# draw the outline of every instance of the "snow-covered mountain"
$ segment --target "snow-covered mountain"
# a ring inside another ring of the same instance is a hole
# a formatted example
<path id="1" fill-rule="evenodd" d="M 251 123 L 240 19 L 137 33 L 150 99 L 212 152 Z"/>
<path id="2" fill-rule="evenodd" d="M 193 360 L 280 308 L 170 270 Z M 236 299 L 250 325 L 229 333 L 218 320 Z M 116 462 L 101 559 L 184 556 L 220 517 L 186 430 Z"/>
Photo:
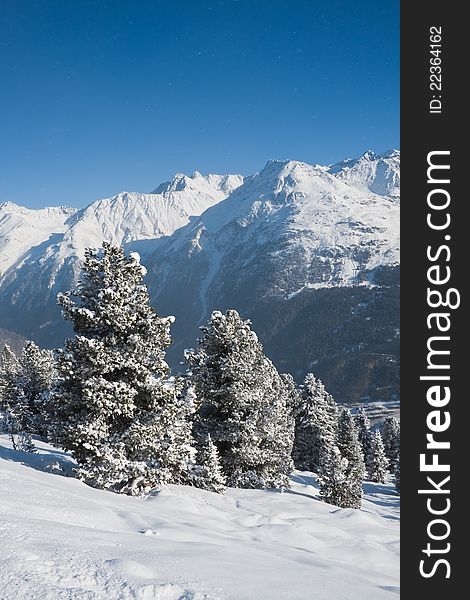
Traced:
<path id="1" fill-rule="evenodd" d="M 358 189 L 357 178 L 352 186 L 343 176 L 344 170 L 332 174 L 328 168 L 293 161 L 270 161 L 261 172 L 249 178 L 226 199 L 168 238 L 162 238 L 153 256 L 149 258 L 152 292 L 157 304 L 181 317 L 181 327 L 193 333 L 195 324 L 204 322 L 213 308 L 237 307 L 246 315 L 253 315 L 258 304 L 280 300 L 288 300 L 304 292 L 321 289 L 377 285 L 376 275 L 399 263 L 399 206 L 393 197 Z"/>
<path id="2" fill-rule="evenodd" d="M 357 159 L 347 159 L 330 167 L 328 172 L 333 174 L 347 184 L 352 186 L 361 191 L 369 191 L 377 194 L 391 197 L 398 201 L 400 197 L 400 152 L 397 150 L 392 150 L 382 154 L 376 154 L 369 150 Z"/>
<path id="3" fill-rule="evenodd" d="M 0 256 L 5 257 L 5 267 L 0 275 L 0 308 L 2 312 L 1 326 L 8 322 L 9 329 L 20 330 L 27 335 L 47 344 L 57 344 L 63 329 L 56 303 L 56 294 L 73 286 L 77 279 L 86 247 L 100 247 L 103 240 L 125 245 L 133 242 L 143 254 L 151 249 L 154 241 L 161 236 L 170 235 L 178 228 L 188 223 L 191 216 L 198 215 L 212 205 L 220 201 L 244 181 L 241 175 L 202 175 L 197 172 L 190 176 L 178 174 L 172 180 L 161 185 L 151 194 L 123 192 L 113 197 L 96 201 L 81 210 L 52 208 L 34 211 L 8 203 L 0 208 L 0 223 L 5 222 L 5 236 L 0 237 Z M 27 215 L 27 217 L 13 219 L 10 215 Z M 35 232 L 36 223 L 41 223 Z"/>
<path id="4" fill-rule="evenodd" d="M 26 256 L 37 250 L 52 237 L 64 233 L 67 228 L 67 221 L 77 210 L 69 207 L 51 207 L 38 210 L 32 210 L 15 204 L 11 202 L 0 203 L 0 278 L 9 268 L 18 268 Z"/>
<path id="5" fill-rule="evenodd" d="M 22 256 L 22 262 L 6 271 L 0 281 L 0 326 L 35 338 L 41 343 L 58 344 L 65 330 L 55 303 L 56 294 L 74 285 L 86 246 L 100 246 L 103 239 L 140 251 L 147 267 L 150 290 L 158 312 L 176 315 L 170 361 L 177 366 L 184 348 L 195 344 L 199 327 L 214 309 L 236 308 L 245 317 L 251 318 L 267 351 L 281 369 L 293 371 L 299 377 L 312 367 L 338 395 L 337 400 L 358 400 L 368 395 L 380 400 L 393 398 L 397 390 L 398 273 L 399 257 L 399 151 L 378 155 L 368 152 L 357 159 L 326 166 L 312 165 L 296 161 L 269 161 L 262 171 L 249 177 L 194 174 L 190 177 L 180 174 L 157 187 L 152 194 L 124 193 L 95 203 L 68 216 L 61 231 Z M 353 391 L 347 387 L 347 373 L 365 366 L 361 384 Z"/>
<path id="6" fill-rule="evenodd" d="M 109 198 L 99 200 L 80 210 L 64 207 L 32 210 L 10 203 L 0 204 L 0 277 L 13 267 L 14 272 L 25 263 L 33 262 L 39 266 L 51 261 L 55 263 L 55 271 L 61 268 L 68 257 L 83 258 L 85 247 L 98 246 L 105 240 L 118 244 L 124 244 L 137 240 L 150 240 L 165 235 L 170 235 L 178 228 L 188 223 L 190 216 L 199 215 L 206 209 L 224 198 L 244 181 L 241 175 L 213 175 L 203 176 L 197 172 L 190 177 L 178 173 L 172 180 L 161 185 L 150 195 L 133 192 L 123 192 Z M 35 247 L 42 244 L 39 250 Z"/>
<path id="7" fill-rule="evenodd" d="M 175 263 L 181 261 L 177 268 L 178 273 L 187 268 L 194 273 L 194 264 L 205 263 L 205 268 L 198 279 L 200 283 L 199 297 L 204 302 L 212 287 L 217 287 L 227 270 L 231 271 L 231 280 L 236 270 L 244 278 L 256 272 L 269 270 L 271 274 L 262 295 L 290 296 L 304 289 L 358 284 L 367 282 L 376 267 L 399 263 L 399 208 L 391 197 L 357 189 L 356 179 L 354 186 L 348 185 L 343 171 L 333 174 L 324 168 L 295 161 L 269 161 L 261 172 L 249 178 L 225 200 L 204 213 L 201 217 L 163 241 L 154 258 L 163 263 L 161 285 L 168 286 L 166 278 L 171 279 L 175 270 Z"/>
<path id="8" fill-rule="evenodd" d="M 339 399 L 358 399 L 368 396 L 391 399 L 397 392 L 398 295 L 399 235 L 399 206 L 396 189 L 372 182 L 371 173 L 379 173 L 383 157 L 366 154 L 350 166 L 335 169 L 293 161 L 269 161 L 262 171 L 250 177 L 225 200 L 212 207 L 170 237 L 160 239 L 153 255 L 147 258 L 151 293 L 158 310 L 175 314 L 174 343 L 169 359 L 176 365 L 185 347 L 195 345 L 197 326 L 204 323 L 212 310 L 234 307 L 252 320 L 268 353 L 281 369 L 293 371 L 300 377 L 311 368 L 322 376 Z M 348 384 L 346 372 L 360 370 L 362 364 L 365 371 L 361 374 L 362 384 L 354 390 Z M 373 193 L 369 188 L 375 185 L 382 193 Z"/>

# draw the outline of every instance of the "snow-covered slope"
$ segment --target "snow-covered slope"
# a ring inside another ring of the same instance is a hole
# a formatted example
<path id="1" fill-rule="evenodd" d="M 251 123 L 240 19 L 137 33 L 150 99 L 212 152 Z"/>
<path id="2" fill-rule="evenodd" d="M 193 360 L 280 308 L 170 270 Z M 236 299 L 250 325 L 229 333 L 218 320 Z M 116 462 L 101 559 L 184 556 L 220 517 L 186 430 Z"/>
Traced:
<path id="1" fill-rule="evenodd" d="M 0 203 L 0 277 L 10 268 L 18 268 L 25 256 L 35 251 L 40 251 L 41 245 L 64 232 L 67 228 L 67 221 L 77 210 L 69 207 L 51 207 L 38 210 L 32 210 L 15 204 L 11 202 Z"/>
<path id="2" fill-rule="evenodd" d="M 93 489 L 74 479 L 60 476 L 71 469 L 67 455 L 43 444 L 38 455 L 14 452 L 4 436 L 0 436 L 0 500 L 2 507 L 0 543 L 0 597 L 10 600 L 106 599 L 111 600 L 311 600 L 385 600 L 399 596 L 399 500 L 391 485 L 365 484 L 365 497 L 362 510 L 342 509 L 320 502 L 312 473 L 303 472 L 294 474 L 291 490 L 283 492 L 231 489 L 223 496 L 189 487 L 172 485 L 145 500 Z"/>
<path id="3" fill-rule="evenodd" d="M 370 191 L 377 194 L 391 197 L 398 201 L 400 197 L 400 152 L 397 150 L 392 150 L 382 154 L 376 154 L 369 150 L 357 159 L 347 159 L 330 167 L 328 172 L 333 174 L 347 184 L 352 186 L 361 191 Z"/>
<path id="4" fill-rule="evenodd" d="M 184 263 L 191 265 L 200 253 L 205 256 L 206 269 L 200 278 L 201 284 L 200 297 L 204 296 L 227 269 L 252 272 L 269 263 L 276 265 L 276 272 L 265 293 L 291 295 L 304 288 L 352 285 L 360 282 L 361 274 L 384 265 L 399 264 L 399 207 L 389 197 L 358 189 L 347 184 L 341 174 L 331 174 L 323 168 L 294 161 L 270 161 L 260 173 L 249 178 L 224 201 L 206 211 L 200 218 L 179 231 L 160 246 L 154 260 L 167 263 L 160 282 L 163 286 Z M 171 264 L 164 259 L 172 255 Z"/>

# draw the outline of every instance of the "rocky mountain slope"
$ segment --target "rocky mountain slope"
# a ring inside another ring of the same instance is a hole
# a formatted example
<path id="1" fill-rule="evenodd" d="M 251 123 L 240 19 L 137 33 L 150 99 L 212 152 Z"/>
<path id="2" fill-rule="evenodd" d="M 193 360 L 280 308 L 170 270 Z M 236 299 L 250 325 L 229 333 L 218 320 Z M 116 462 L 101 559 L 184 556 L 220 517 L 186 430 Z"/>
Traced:
<path id="1" fill-rule="evenodd" d="M 3 349 L 5 345 L 8 345 L 15 354 L 19 355 L 24 346 L 26 342 L 26 338 L 14 332 L 10 331 L 0 328 L 0 349 Z"/>

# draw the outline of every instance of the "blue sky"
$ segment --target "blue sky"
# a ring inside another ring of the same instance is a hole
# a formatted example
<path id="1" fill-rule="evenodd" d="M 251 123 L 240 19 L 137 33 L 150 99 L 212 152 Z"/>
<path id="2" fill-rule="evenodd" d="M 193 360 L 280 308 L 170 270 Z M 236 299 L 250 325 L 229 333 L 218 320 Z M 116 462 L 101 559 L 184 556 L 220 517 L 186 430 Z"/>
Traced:
<path id="1" fill-rule="evenodd" d="M 150 191 L 176 172 L 238 172 L 248 174 L 261 169 L 269 158 L 287 158 L 327 164 L 372 149 L 380 152 L 399 145 L 399 2 L 395 0 L 378 1 L 256 0 L 147 0 L 3 0 L 0 30 L 0 202 L 9 200 L 33 207 L 62 204 L 80 206 L 123 190 Z"/>

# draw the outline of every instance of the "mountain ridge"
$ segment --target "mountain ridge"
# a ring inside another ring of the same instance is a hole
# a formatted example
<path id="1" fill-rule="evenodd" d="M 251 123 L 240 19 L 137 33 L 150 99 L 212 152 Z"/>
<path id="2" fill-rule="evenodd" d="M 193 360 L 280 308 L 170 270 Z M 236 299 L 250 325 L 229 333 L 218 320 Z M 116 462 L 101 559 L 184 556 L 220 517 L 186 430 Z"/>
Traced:
<path id="1" fill-rule="evenodd" d="M 174 343 L 169 355 L 171 365 L 177 369 L 184 348 L 195 344 L 199 329 L 213 309 L 235 308 L 246 318 L 252 318 L 269 355 L 273 357 L 280 368 L 293 371 L 299 379 L 314 364 L 338 400 L 395 399 L 397 392 L 397 350 L 399 242 L 399 151 L 378 154 L 367 152 L 357 159 L 348 159 L 334 165 L 315 165 L 293 160 L 269 160 L 260 172 L 246 177 L 229 175 L 178 174 L 154 189 L 158 194 L 121 193 L 95 202 L 69 216 L 64 230 L 51 236 L 25 254 L 17 267 L 9 269 L 0 279 L 0 327 L 21 332 L 46 345 L 56 345 L 71 331 L 61 320 L 55 297 L 58 292 L 75 286 L 85 246 L 100 246 L 103 240 L 125 245 L 126 250 L 140 251 L 148 271 L 147 281 L 154 305 L 161 314 L 175 314 Z M 353 365 L 364 370 L 361 385 L 352 390 L 345 377 Z M 386 304 L 392 307 L 390 316 L 386 314 Z M 321 343 L 314 338 L 321 331 Z M 295 355 L 302 357 L 296 366 Z M 277 315 L 277 323 L 268 315 Z M 335 390 L 335 382 L 343 381 Z"/>

